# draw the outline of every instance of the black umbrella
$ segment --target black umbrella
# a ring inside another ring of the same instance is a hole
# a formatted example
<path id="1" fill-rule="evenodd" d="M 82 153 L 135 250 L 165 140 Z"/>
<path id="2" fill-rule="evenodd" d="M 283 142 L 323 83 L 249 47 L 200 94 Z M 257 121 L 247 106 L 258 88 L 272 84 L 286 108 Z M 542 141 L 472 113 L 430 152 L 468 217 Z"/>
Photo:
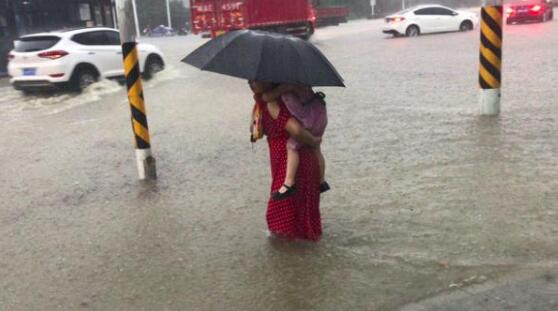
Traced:
<path id="1" fill-rule="evenodd" d="M 245 30 L 237 30 L 211 40 L 188 55 L 182 61 L 203 70 L 214 72 L 244 79 L 281 83 L 301 84 L 311 86 L 344 86 L 342 78 L 333 66 L 321 52 L 311 43 L 295 37 L 259 31 Z"/>

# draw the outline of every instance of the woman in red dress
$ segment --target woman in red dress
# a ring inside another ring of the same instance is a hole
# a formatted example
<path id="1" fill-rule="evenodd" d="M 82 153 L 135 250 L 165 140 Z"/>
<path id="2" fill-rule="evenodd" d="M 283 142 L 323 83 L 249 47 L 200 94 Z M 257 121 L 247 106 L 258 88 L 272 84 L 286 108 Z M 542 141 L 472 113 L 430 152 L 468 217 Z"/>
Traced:
<path id="1" fill-rule="evenodd" d="M 314 137 L 306 130 L 301 125 L 290 113 L 280 98 L 275 102 L 267 103 L 261 100 L 260 94 L 267 91 L 273 87 L 271 84 L 262 82 L 251 82 L 250 86 L 256 95 L 256 104 L 260 108 L 263 131 L 267 137 L 269 148 L 272 179 L 271 193 L 278 191 L 281 187 L 285 178 L 287 162 L 287 140 L 291 136 L 308 146 L 303 148 L 299 151 L 300 160 L 296 178 L 297 191 L 291 196 L 282 200 L 269 200 L 266 217 L 269 231 L 276 236 L 292 239 L 303 239 L 315 241 L 319 240 L 322 232 L 319 207 L 320 201 L 320 171 L 318 159 L 312 148 L 318 146 L 321 142 L 321 138 Z"/>

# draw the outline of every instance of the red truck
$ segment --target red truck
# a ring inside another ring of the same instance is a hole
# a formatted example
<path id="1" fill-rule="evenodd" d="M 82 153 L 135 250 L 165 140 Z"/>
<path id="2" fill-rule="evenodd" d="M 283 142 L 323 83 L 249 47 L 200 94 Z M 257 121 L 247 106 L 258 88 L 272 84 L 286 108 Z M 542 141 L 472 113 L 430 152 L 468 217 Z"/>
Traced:
<path id="1" fill-rule="evenodd" d="M 314 33 L 316 18 L 311 0 L 190 0 L 191 19 L 192 31 L 195 34 L 210 35 L 215 37 L 231 30 L 246 29 L 253 29 L 270 31 L 274 32 L 291 34 L 302 38 L 307 39 Z"/>
<path id="2" fill-rule="evenodd" d="M 346 0 L 313 0 L 313 4 L 315 9 L 316 18 L 316 22 L 317 26 L 336 25 L 347 22 L 349 14 L 349 9 L 347 5 Z"/>

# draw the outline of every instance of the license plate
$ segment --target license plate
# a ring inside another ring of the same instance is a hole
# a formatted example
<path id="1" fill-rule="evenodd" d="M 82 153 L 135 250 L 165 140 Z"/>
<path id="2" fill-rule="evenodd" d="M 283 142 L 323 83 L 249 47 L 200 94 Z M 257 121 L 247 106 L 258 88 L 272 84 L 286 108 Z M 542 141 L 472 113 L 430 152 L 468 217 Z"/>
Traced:
<path id="1" fill-rule="evenodd" d="M 26 76 L 35 76 L 36 74 L 36 68 L 24 68 L 23 71 L 23 75 Z"/>
<path id="2" fill-rule="evenodd" d="M 518 13 L 526 13 L 530 10 L 524 9 L 522 10 L 518 10 Z"/>

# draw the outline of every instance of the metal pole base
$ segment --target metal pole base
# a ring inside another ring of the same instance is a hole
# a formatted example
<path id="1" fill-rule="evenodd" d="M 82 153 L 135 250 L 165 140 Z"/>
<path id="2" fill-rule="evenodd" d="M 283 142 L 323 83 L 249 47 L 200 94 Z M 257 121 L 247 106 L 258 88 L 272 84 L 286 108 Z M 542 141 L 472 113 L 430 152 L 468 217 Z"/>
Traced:
<path id="1" fill-rule="evenodd" d="M 480 89 L 480 115 L 498 115 L 500 112 L 500 102 L 501 94 L 500 89 Z"/>
<path id="2" fill-rule="evenodd" d="M 138 175 L 140 180 L 157 180 L 156 167 L 156 162 L 155 158 L 151 154 L 151 149 L 136 149 L 136 156 L 138 171 Z"/>

